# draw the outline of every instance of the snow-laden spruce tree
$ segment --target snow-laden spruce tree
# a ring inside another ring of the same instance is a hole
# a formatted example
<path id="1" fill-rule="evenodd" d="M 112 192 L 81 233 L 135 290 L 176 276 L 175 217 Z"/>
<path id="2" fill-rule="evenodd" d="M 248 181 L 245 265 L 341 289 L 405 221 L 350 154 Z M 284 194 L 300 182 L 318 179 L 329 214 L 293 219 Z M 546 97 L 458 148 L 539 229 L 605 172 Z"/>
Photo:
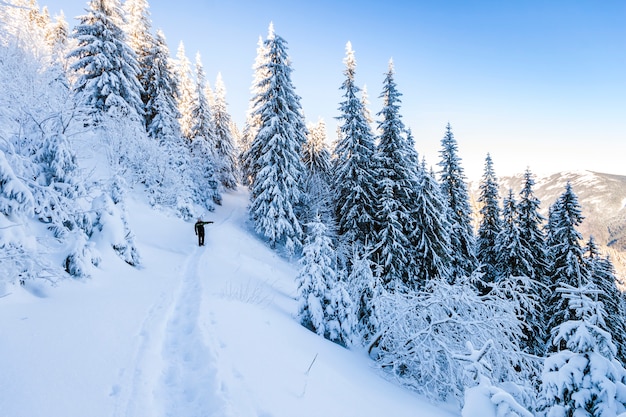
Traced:
<path id="1" fill-rule="evenodd" d="M 481 218 L 476 243 L 476 255 L 482 271 L 484 275 L 482 279 L 486 285 L 483 291 L 488 291 L 488 284 L 496 281 L 496 240 L 501 228 L 499 187 L 497 177 L 495 173 L 491 156 L 488 153 L 485 162 L 483 175 L 480 185 L 480 191 L 478 202 L 481 204 L 480 213 Z"/>
<path id="2" fill-rule="evenodd" d="M 532 172 L 528 168 L 524 174 L 524 183 L 520 195 L 520 199 L 517 205 L 517 221 L 519 225 L 519 241 L 522 248 L 518 253 L 527 255 L 524 261 L 519 263 L 520 270 L 519 274 L 530 278 L 540 300 L 546 300 L 549 295 L 549 282 L 547 276 L 547 251 L 543 229 L 545 219 L 540 213 L 540 200 L 535 196 L 533 188 L 535 184 Z M 527 341 L 532 344 L 532 352 L 539 356 L 544 355 L 547 336 L 543 333 L 546 328 L 544 311 L 546 303 L 538 303 L 532 317 L 527 319 L 531 329 L 536 329 L 534 337 L 528 337 Z"/>
<path id="3" fill-rule="evenodd" d="M 598 301 L 602 302 L 607 313 L 605 318 L 606 328 L 611 334 L 617 350 L 616 357 L 622 364 L 626 364 L 626 307 L 624 297 L 617 287 L 616 282 L 615 269 L 610 259 L 601 254 L 593 236 L 591 236 L 585 247 L 585 258 L 590 268 L 591 280 L 599 290 L 598 297 Z"/>
<path id="4" fill-rule="evenodd" d="M 181 41 L 177 50 L 175 70 L 176 74 L 177 96 L 178 111 L 180 116 L 179 121 L 182 135 L 190 142 L 193 138 L 193 134 L 192 130 L 194 123 L 193 109 L 195 101 L 196 86 L 190 60 L 186 55 L 184 43 Z"/>
<path id="5" fill-rule="evenodd" d="M 356 329 L 355 336 L 360 341 L 363 346 L 369 346 L 375 336 L 379 333 L 382 320 L 380 317 L 380 310 L 378 305 L 381 299 L 381 295 L 385 292 L 384 287 L 379 277 L 373 274 L 373 270 L 367 248 L 360 247 L 358 243 L 352 245 L 352 252 L 349 258 L 350 266 L 342 271 L 349 271 L 346 279 L 347 287 L 350 297 L 354 304 L 354 317 Z"/>
<path id="6" fill-rule="evenodd" d="M 209 157 L 212 157 L 216 164 L 217 158 L 216 152 L 217 148 L 216 144 L 217 140 L 213 118 L 212 111 L 207 94 L 207 83 L 203 65 L 201 59 L 200 53 L 197 53 L 195 67 L 196 72 L 195 81 L 195 91 L 193 95 L 193 102 L 191 108 L 192 123 L 190 130 L 190 138 L 192 141 L 200 137 L 204 138 L 208 145 L 210 150 Z"/>
<path id="7" fill-rule="evenodd" d="M 550 333 L 555 326 L 572 318 L 575 312 L 561 295 L 556 290 L 564 284 L 576 288 L 583 286 L 590 280 L 590 271 L 584 256 L 584 250 L 581 245 L 582 237 L 577 228 L 583 222 L 582 210 L 577 197 L 568 181 L 563 193 L 551 207 L 548 225 L 548 234 L 547 239 L 549 266 L 549 296 L 546 302 L 546 311 L 547 324 L 546 335 Z"/>
<path id="8" fill-rule="evenodd" d="M 610 416 L 614 417 L 626 412 L 626 371 L 621 363 L 616 359 L 616 347 L 606 326 L 605 319 L 607 315 L 602 302 L 597 299 L 599 291 L 594 284 L 586 282 L 576 288 L 563 282 L 558 287 L 557 292 L 572 313 L 568 319 L 556 325 L 552 331 L 551 355 L 545 360 L 540 397 L 539 415 L 549 417 Z"/>
<path id="9" fill-rule="evenodd" d="M 415 280 L 418 284 L 418 289 L 423 289 L 430 280 L 447 280 L 450 274 L 449 265 L 452 255 L 450 251 L 450 227 L 447 216 L 440 215 L 446 212 L 447 206 L 433 172 L 427 169 L 424 159 L 418 175 L 418 185 L 415 206 L 414 218 L 416 222 L 412 238 L 415 243 L 414 253 L 416 266 L 415 271 Z"/>
<path id="10" fill-rule="evenodd" d="M 249 211 L 256 231 L 269 241 L 270 246 L 283 245 L 288 253 L 292 253 L 302 245 L 302 228 L 299 217 L 299 211 L 303 198 L 302 192 L 304 167 L 301 158 L 301 149 L 306 140 L 307 132 L 300 104 L 300 98 L 295 92 L 291 79 L 291 67 L 285 40 L 273 32 L 273 26 L 270 26 L 270 32 L 265 42 L 267 53 L 265 64 L 266 78 L 262 79 L 259 86 L 259 93 L 255 99 L 259 103 L 256 111 L 260 118 L 261 126 L 250 148 L 260 150 L 253 169 Z"/>
<path id="11" fill-rule="evenodd" d="M 531 172 L 528 168 L 524 174 L 524 184 L 520 194 L 520 199 L 517 207 L 518 213 L 521 242 L 532 254 L 527 275 L 532 278 L 540 282 L 544 282 L 544 276 L 547 268 L 545 238 L 543 231 L 543 226 L 545 219 L 540 213 L 540 200 L 535 196 L 534 190 L 535 181 Z"/>
<path id="12" fill-rule="evenodd" d="M 147 0 L 126 0 L 123 6 L 123 10 L 126 17 L 126 21 L 123 27 L 126 34 L 127 42 L 135 53 L 137 59 L 139 71 L 137 77 L 142 87 L 142 101 L 144 105 L 150 100 L 147 91 L 151 82 L 155 82 L 151 78 L 151 54 L 155 41 L 152 31 L 152 24 L 150 18 L 149 5 Z"/>
<path id="13" fill-rule="evenodd" d="M 331 155 L 326 142 L 326 123 L 321 119 L 315 124 L 309 124 L 308 129 L 307 141 L 304 145 L 302 151 L 302 157 L 305 168 L 304 189 L 304 204 L 303 221 L 306 224 L 314 219 L 315 215 L 319 215 L 322 222 L 328 226 L 334 236 L 336 235 L 333 205 L 333 196 L 330 187 L 332 175 L 332 170 Z"/>
<path id="14" fill-rule="evenodd" d="M 469 195 L 464 171 L 461 165 L 461 159 L 458 155 L 458 146 L 448 122 L 445 134 L 441 142 L 440 159 L 440 181 L 442 192 L 447 202 L 449 220 L 451 227 L 450 233 L 452 258 L 450 279 L 454 280 L 461 275 L 469 276 L 477 266 L 477 261 L 475 253 L 475 238 L 472 226 L 471 216 L 472 212 L 469 201 Z"/>
<path id="15" fill-rule="evenodd" d="M 494 295 L 511 300 L 515 303 L 516 313 L 520 321 L 524 324 L 521 344 L 525 351 L 539 356 L 543 355 L 541 339 L 543 329 L 539 307 L 542 298 L 539 283 L 530 277 L 528 272 L 532 270 L 532 251 L 522 243 L 518 210 L 512 189 L 503 201 L 501 229 L 496 237 L 494 244 L 496 281 L 499 285 L 493 286 Z"/>
<path id="16" fill-rule="evenodd" d="M 354 307 L 343 282 L 339 278 L 337 271 L 336 254 L 326 227 L 318 218 L 306 225 L 308 233 L 304 244 L 299 273 L 296 279 L 298 287 L 299 313 L 300 322 L 307 328 L 328 339 L 344 346 L 352 345 L 354 329 Z"/>
<path id="17" fill-rule="evenodd" d="M 415 229 L 414 217 L 417 186 L 417 167 L 412 164 L 413 154 L 409 149 L 409 144 L 399 110 L 401 101 L 394 78 L 393 64 L 391 60 L 383 85 L 383 90 L 380 96 L 383 100 L 383 109 L 377 114 L 381 119 L 378 126 L 379 135 L 377 148 L 374 156 L 375 178 L 378 184 L 376 198 L 374 219 L 376 227 L 375 240 L 371 243 L 374 250 L 372 259 L 379 271 L 384 282 L 392 288 L 400 284 L 413 289 L 417 288 L 417 284 L 414 280 L 415 264 L 409 237 Z"/>
<path id="18" fill-rule="evenodd" d="M 190 218 L 193 211 L 192 191 L 194 187 L 190 170 L 191 152 L 181 133 L 178 108 L 176 100 L 177 95 L 176 80 L 170 61 L 170 55 L 164 33 L 159 30 L 156 34 L 152 47 L 147 58 L 148 65 L 147 80 L 145 95 L 147 99 L 145 109 L 146 131 L 149 138 L 158 151 L 153 153 L 150 161 L 154 174 L 146 180 L 145 184 L 151 204 L 173 208 L 184 218 Z"/>
<path id="19" fill-rule="evenodd" d="M 76 200 L 85 195 L 86 190 L 82 184 L 83 179 L 79 174 L 79 169 L 74 151 L 66 136 L 62 133 L 58 133 L 44 129 L 33 150 L 33 162 L 37 165 L 36 176 L 31 188 L 35 199 L 35 213 L 41 222 L 48 223 L 49 229 L 53 231 L 57 238 L 62 236 L 69 231 L 77 227 L 76 210 Z M 45 127 L 45 123 L 40 126 Z"/>
<path id="20" fill-rule="evenodd" d="M 73 59 L 70 69 L 76 73 L 76 79 L 73 86 L 77 102 L 87 107 L 87 112 L 93 117 L 96 124 L 100 122 L 102 116 L 114 108 L 116 113 L 126 118 L 137 119 L 143 116 L 143 104 L 141 98 L 142 88 L 137 78 L 140 70 L 135 53 L 126 42 L 126 36 L 122 28 L 126 20 L 118 0 L 92 0 L 88 3 L 87 14 L 79 17 L 80 22 L 73 30 L 72 37 L 77 40 L 77 46 L 68 56 Z"/>
<path id="21" fill-rule="evenodd" d="M 193 201 L 211 212 L 215 209 L 215 204 L 221 204 L 222 198 L 219 188 L 219 182 L 215 170 L 215 165 L 212 157 L 210 156 L 212 151 L 208 143 L 204 138 L 200 136 L 193 140 L 190 145 L 191 157 L 187 167 L 187 172 L 193 182 L 193 188 L 192 193 Z"/>
<path id="22" fill-rule="evenodd" d="M 159 30 L 156 35 L 146 58 L 148 65 L 145 77 L 145 95 L 146 99 L 145 110 L 146 129 L 149 137 L 159 141 L 168 141 L 181 135 L 178 119 L 180 115 L 178 109 L 176 101 L 177 94 L 176 77 L 172 70 L 169 51 L 164 33 Z"/>
<path id="23" fill-rule="evenodd" d="M 231 128 L 232 124 L 232 119 L 227 110 L 226 95 L 226 89 L 220 72 L 218 73 L 215 86 L 214 102 L 212 108 L 212 114 L 215 137 L 217 169 L 218 180 L 225 189 L 232 190 L 236 189 L 239 177 L 236 145 Z"/>
<path id="24" fill-rule="evenodd" d="M 70 50 L 70 31 L 68 23 L 63 12 L 61 12 L 55 17 L 55 21 L 49 24 L 46 29 L 46 41 L 51 51 L 51 60 L 53 64 L 59 66 L 67 78 L 67 72 L 68 62 L 67 55 Z"/>
<path id="25" fill-rule="evenodd" d="M 366 111 L 358 95 L 360 89 L 355 83 L 356 60 L 350 42 L 346 46 L 346 56 L 344 60 L 346 67 L 344 73 L 345 79 L 341 87 L 343 91 L 343 100 L 339 105 L 340 135 L 333 151 L 334 161 L 332 187 L 335 194 L 335 213 L 340 241 L 347 246 L 354 242 L 358 242 L 363 247 L 370 244 L 374 241 L 374 219 L 376 195 L 376 182 L 374 177 L 373 160 L 375 149 L 374 137 L 366 117 Z"/>
<path id="26" fill-rule="evenodd" d="M 246 115 L 245 125 L 238 145 L 240 152 L 239 158 L 241 167 L 242 184 L 249 186 L 253 183 L 254 173 L 257 172 L 256 161 L 260 154 L 260 149 L 254 148 L 250 149 L 261 126 L 261 120 L 258 108 L 261 103 L 256 100 L 267 86 L 267 85 L 261 82 L 268 76 L 266 61 L 268 57 L 265 43 L 261 37 L 259 37 L 255 62 L 253 66 L 254 75 L 250 91 L 252 97 L 249 102 L 249 106 Z"/>

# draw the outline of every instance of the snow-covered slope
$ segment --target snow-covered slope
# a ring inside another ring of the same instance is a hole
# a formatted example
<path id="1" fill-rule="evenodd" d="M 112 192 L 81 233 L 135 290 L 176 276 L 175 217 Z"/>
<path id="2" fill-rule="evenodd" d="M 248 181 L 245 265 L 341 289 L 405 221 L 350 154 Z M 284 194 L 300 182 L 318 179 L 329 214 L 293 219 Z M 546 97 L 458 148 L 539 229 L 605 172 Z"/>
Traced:
<path id="1" fill-rule="evenodd" d="M 110 251 L 105 252 L 101 266 L 93 278 L 83 281 L 64 280 L 54 288 L 42 281 L 24 287 L 8 284 L 0 298 L 0 416 L 14 417 L 209 416 L 265 417 L 334 416 L 409 416 L 442 417 L 459 413 L 429 404 L 419 396 L 388 381 L 362 352 L 346 350 L 315 335 L 298 324 L 294 264 L 281 258 L 248 232 L 246 222 L 247 193 L 242 191 L 225 195 L 224 204 L 205 218 L 216 223 L 207 226 L 206 247 L 197 247 L 192 224 L 150 209 L 138 198 L 127 201 L 128 216 L 142 259 L 141 268 L 131 268 Z"/>

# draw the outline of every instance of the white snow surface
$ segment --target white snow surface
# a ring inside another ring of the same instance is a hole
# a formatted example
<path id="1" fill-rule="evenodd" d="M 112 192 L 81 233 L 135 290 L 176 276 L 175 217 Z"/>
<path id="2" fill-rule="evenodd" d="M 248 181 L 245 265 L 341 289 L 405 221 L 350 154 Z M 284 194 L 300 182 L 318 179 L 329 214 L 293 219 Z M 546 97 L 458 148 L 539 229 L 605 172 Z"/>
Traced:
<path id="1" fill-rule="evenodd" d="M 204 218 L 216 222 L 207 226 L 206 246 L 198 248 L 192 224 L 149 208 L 140 198 L 129 197 L 127 204 L 128 217 L 142 260 L 141 268 L 131 268 L 109 250 L 92 278 L 84 280 L 63 280 L 54 286 L 45 282 L 9 285 L 0 288 L 0 417 L 150 417 L 154 416 L 319 417 L 415 416 L 430 417 L 460 416 L 455 406 L 431 404 L 415 393 L 388 380 L 362 350 L 341 348 L 300 326 L 297 319 L 296 263 L 279 256 L 248 231 L 246 207 L 249 194 L 242 190 L 224 195 L 224 204 Z M 491 411 L 477 411 L 486 417 Z"/>

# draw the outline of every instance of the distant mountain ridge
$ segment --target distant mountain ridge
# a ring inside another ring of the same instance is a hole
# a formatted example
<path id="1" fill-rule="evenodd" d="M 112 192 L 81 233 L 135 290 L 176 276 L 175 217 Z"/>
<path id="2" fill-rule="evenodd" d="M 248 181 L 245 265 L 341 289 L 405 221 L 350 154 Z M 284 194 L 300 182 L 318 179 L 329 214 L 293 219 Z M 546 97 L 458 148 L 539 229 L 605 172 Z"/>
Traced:
<path id="1" fill-rule="evenodd" d="M 541 202 L 541 213 L 547 218 L 549 208 L 565 190 L 565 186 L 569 181 L 573 190 L 578 197 L 584 219 L 578 230 L 587 242 L 592 235 L 597 243 L 611 258 L 621 281 L 626 281 L 626 176 L 587 171 L 566 171 L 543 177 L 535 176 L 534 194 Z M 513 176 L 503 177 L 499 179 L 501 197 L 506 196 L 511 188 L 518 199 L 524 180 L 523 173 Z M 477 214 L 478 183 L 471 183 L 472 203 Z"/>

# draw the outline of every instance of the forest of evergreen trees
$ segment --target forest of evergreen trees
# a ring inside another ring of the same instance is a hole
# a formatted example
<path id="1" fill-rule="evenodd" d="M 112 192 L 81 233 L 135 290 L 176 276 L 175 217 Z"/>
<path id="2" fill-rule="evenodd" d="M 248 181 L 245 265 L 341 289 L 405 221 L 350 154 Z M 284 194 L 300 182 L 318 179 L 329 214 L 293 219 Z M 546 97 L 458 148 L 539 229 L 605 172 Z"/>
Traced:
<path id="1" fill-rule="evenodd" d="M 125 218 L 125 195 L 130 190 L 143 190 L 153 207 L 170 210 L 187 220 L 220 204 L 223 193 L 243 185 L 250 190 L 249 220 L 255 232 L 284 256 L 299 260 L 298 287 L 299 321 L 317 334 L 349 348 L 364 349 L 378 365 L 403 384 L 435 400 L 462 400 L 466 390 L 479 385 L 488 387 L 499 416 L 616 416 L 626 411 L 626 311 L 610 260 L 601 255 L 592 237 L 585 241 L 577 229 L 583 220 L 575 191 L 568 184 L 545 218 L 540 213 L 540 201 L 535 197 L 533 173 L 526 171 L 523 189 L 501 196 L 491 157 L 487 154 L 480 189 L 480 213 L 472 213 L 466 179 L 451 125 L 442 126 L 441 150 L 435 168 L 419 157 L 411 131 L 402 121 L 401 96 L 391 61 L 381 87 L 382 108 L 372 118 L 364 92 L 357 86 L 355 52 L 347 43 L 337 136 L 329 143 L 324 122 L 307 124 L 292 78 L 287 42 L 270 27 L 267 37 L 259 41 L 246 122 L 240 134 L 227 110 L 225 87 L 219 75 L 211 89 L 199 54 L 192 65 L 181 42 L 175 58 L 170 55 L 164 33 L 153 30 L 147 0 L 92 0 L 72 29 L 62 14 L 53 18 L 33 0 L 0 1 L 0 239 L 2 273 L 21 279 L 56 279 L 64 274 L 81 279 L 100 263 L 93 242 L 105 236 L 123 260 L 132 266 L 142 263 Z M 26 219 L 35 219 L 49 230 L 58 265 L 35 256 L 38 246 L 19 226 Z M 87 146 L 108 163 L 106 175 L 82 171 L 76 153 Z M 105 230 L 113 223 L 122 224 L 123 234 L 108 236 Z M 479 215 L 479 229 L 472 227 L 473 215 Z"/>

